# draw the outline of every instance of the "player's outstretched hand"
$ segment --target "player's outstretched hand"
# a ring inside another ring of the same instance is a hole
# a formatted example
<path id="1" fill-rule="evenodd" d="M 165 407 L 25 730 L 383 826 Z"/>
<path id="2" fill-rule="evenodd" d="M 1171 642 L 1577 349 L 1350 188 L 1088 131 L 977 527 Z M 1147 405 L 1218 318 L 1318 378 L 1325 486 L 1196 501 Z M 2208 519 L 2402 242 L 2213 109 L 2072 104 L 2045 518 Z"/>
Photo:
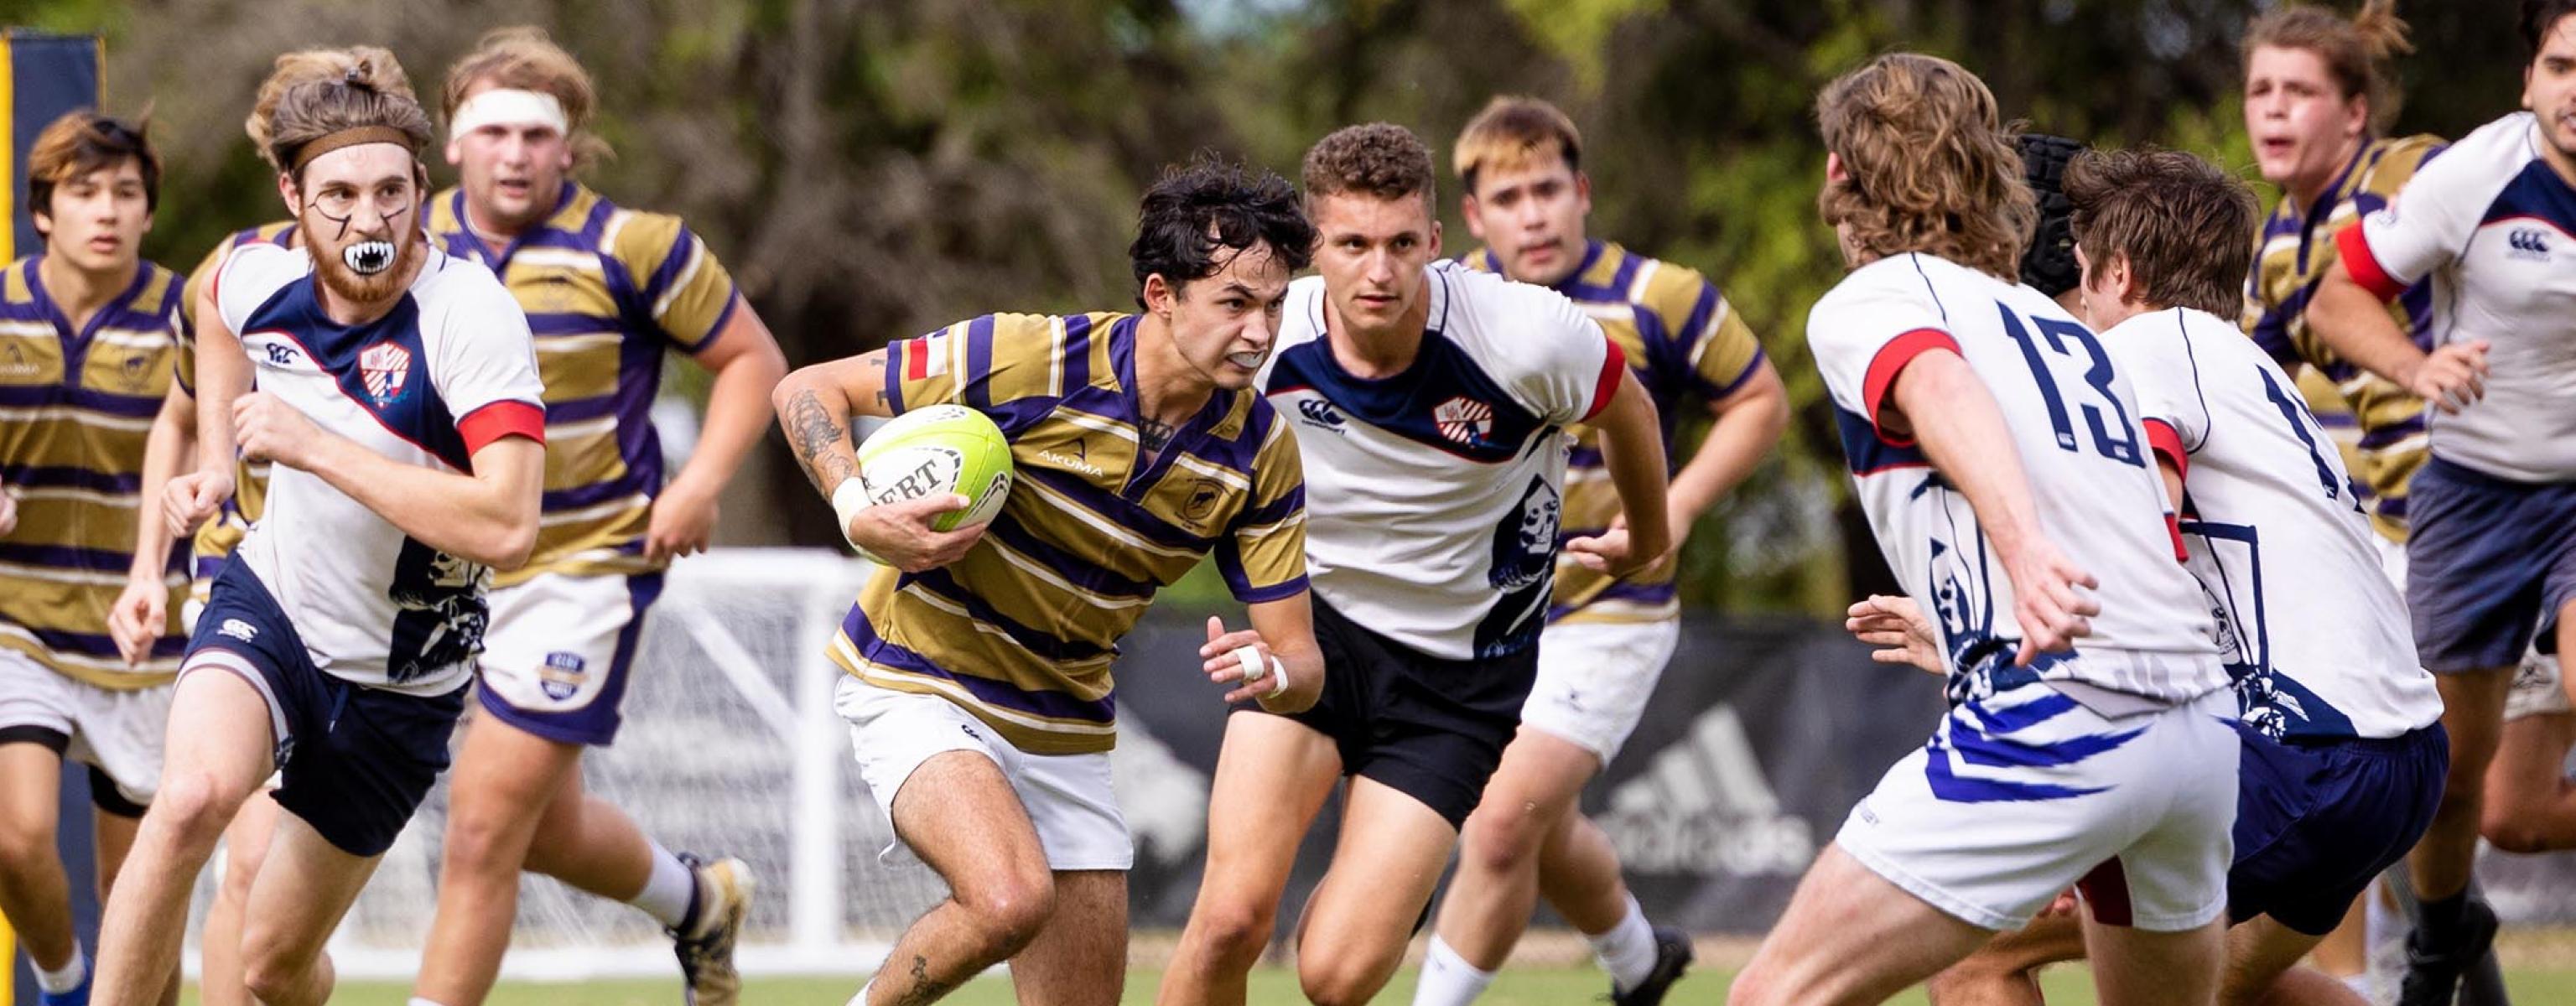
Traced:
<path id="1" fill-rule="evenodd" d="M 163 506 L 166 524 L 175 538 L 187 538 L 216 513 L 224 501 L 232 496 L 235 484 L 229 471 L 199 471 L 176 475 L 165 484 Z"/>
<path id="2" fill-rule="evenodd" d="M 1199 651 L 1203 659 L 1203 669 L 1212 683 L 1239 685 L 1223 697 L 1227 703 L 1255 700 L 1266 710 L 1276 713 L 1300 712 L 1312 707 L 1319 697 L 1323 681 L 1289 679 L 1284 664 L 1272 654 L 1268 642 L 1254 629 L 1225 631 L 1221 617 L 1211 615 L 1206 623 L 1208 638 Z"/>
<path id="3" fill-rule="evenodd" d="M 668 484 L 651 504 L 644 554 L 648 560 L 656 561 L 703 552 L 708 548 L 713 526 L 718 519 L 719 509 L 716 492 L 683 477 Z"/>
<path id="4" fill-rule="evenodd" d="M 137 666 L 148 656 L 153 643 L 158 640 L 166 623 L 168 587 L 156 581 L 130 577 L 127 584 L 109 612 L 110 635 L 127 666 Z"/>
<path id="5" fill-rule="evenodd" d="M 2015 614 L 2024 637 L 2014 663 L 2026 667 L 2039 653 L 2072 650 L 2075 639 L 2090 635 L 2090 617 L 2100 613 L 2099 603 L 2085 592 L 2099 585 L 2095 578 L 2068 559 L 2048 539 L 2036 537 L 2005 558 L 2005 569 L 2015 591 Z"/>
<path id="6" fill-rule="evenodd" d="M 1845 628 L 1862 642 L 1878 648 L 1871 653 L 1872 660 L 1883 663 L 1906 664 L 1937 675 L 1947 674 L 1930 624 L 1911 597 L 1873 595 L 1848 607 Z"/>
<path id="7" fill-rule="evenodd" d="M 2447 413 L 2455 414 L 2482 397 L 2484 381 L 2490 371 L 2486 355 L 2490 344 L 2484 339 L 2441 345 L 2425 357 L 2407 377 L 2406 386 L 2418 397 Z"/>
<path id="8" fill-rule="evenodd" d="M 1565 543 L 1564 552 L 1586 568 L 1616 578 L 1624 578 L 1648 569 L 1665 560 L 1670 553 L 1647 553 L 1634 550 L 1629 531 L 1623 526 L 1615 526 L 1602 534 L 1572 539 Z"/>
<path id="9" fill-rule="evenodd" d="M 322 433 L 312 421 L 293 406 L 268 393 L 252 392 L 241 396 L 233 402 L 236 443 L 244 455 L 254 461 L 268 461 L 310 471 L 310 452 Z"/>
<path id="10" fill-rule="evenodd" d="M 962 494 L 931 495 L 870 506 L 858 512 L 845 532 L 852 543 L 882 562 L 908 573 L 919 573 L 958 561 L 981 539 L 985 524 L 945 532 L 934 529 L 930 523 L 942 514 L 965 509 L 972 501 Z"/>

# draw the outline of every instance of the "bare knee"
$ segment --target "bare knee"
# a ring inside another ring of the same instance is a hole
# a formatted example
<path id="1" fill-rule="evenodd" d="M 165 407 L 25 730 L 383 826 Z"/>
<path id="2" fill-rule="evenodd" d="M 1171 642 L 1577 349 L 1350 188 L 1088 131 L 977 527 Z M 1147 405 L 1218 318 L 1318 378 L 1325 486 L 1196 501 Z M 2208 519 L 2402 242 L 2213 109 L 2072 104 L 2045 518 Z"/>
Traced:
<path id="1" fill-rule="evenodd" d="M 1335 954 L 1326 959 L 1300 959 L 1300 985 L 1305 997 L 1316 1006 L 1363 1006 L 1384 986 L 1387 969 L 1365 954 Z"/>
<path id="2" fill-rule="evenodd" d="M 510 809 L 476 800 L 471 806 L 456 808 L 449 818 L 444 836 L 444 869 L 477 874 L 508 874 L 513 882 L 526 852 L 525 846 L 511 841 L 514 823 Z"/>
<path id="3" fill-rule="evenodd" d="M 293 959 L 293 955 L 274 945 L 263 946 L 253 938 L 245 937 L 242 978 L 245 986 L 258 1003 L 293 1003 L 306 982 L 314 961 Z"/>
<path id="4" fill-rule="evenodd" d="M 2527 855 L 2556 851 L 2559 847 L 2547 829 L 2536 824 L 2525 814 L 2515 813 L 2514 809 L 2489 806 L 2482 813 L 2480 834 L 2497 849 L 2509 853 Z"/>
<path id="5" fill-rule="evenodd" d="M 57 858 L 56 831 L 50 821 L 0 820 L 0 867 L 13 871 L 37 869 Z"/>
<path id="6" fill-rule="evenodd" d="M 1462 854 L 1468 864 L 1487 872 L 1508 873 L 1530 870 L 1544 844 L 1553 821 L 1542 819 L 1538 809 L 1524 805 L 1505 808 L 1480 808 L 1466 821 Z"/>
<path id="7" fill-rule="evenodd" d="M 1200 905 L 1194 912 L 1190 922 L 1207 954 L 1221 964 L 1231 969 L 1247 968 L 1255 963 L 1266 949 L 1275 927 L 1275 914 L 1268 906 L 1242 903 L 1210 903 Z"/>
<path id="8" fill-rule="evenodd" d="M 975 883 L 958 887 L 952 898 L 965 911 L 983 945 L 984 956 L 998 959 L 1017 954 L 1034 940 L 1055 912 L 1055 891 L 1051 876 L 1044 869 L 1012 871 L 1002 876 L 981 878 Z"/>
<path id="9" fill-rule="evenodd" d="M 147 819 L 158 822 L 171 830 L 187 848 L 211 848 L 222 835 L 243 802 L 243 794 L 234 792 L 220 780 L 202 773 L 174 772 L 165 776 L 147 813 Z"/>

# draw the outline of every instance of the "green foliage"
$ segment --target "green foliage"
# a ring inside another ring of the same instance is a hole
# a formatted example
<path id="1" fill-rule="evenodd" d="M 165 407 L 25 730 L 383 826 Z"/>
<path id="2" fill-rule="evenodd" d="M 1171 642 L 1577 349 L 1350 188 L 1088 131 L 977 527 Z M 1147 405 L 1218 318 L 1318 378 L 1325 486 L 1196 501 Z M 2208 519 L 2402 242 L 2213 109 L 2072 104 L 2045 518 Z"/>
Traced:
<path id="1" fill-rule="evenodd" d="M 387 44 L 433 97 L 443 68 L 486 28 L 528 19 L 547 26 L 592 67 L 603 97 L 598 129 L 619 151 L 591 180 L 622 203 L 682 213 L 711 241 L 798 364 L 838 356 L 988 310 L 1125 309 L 1134 296 L 1124 254 L 1136 193 L 1162 167 L 1209 148 L 1292 173 L 1307 142 L 1344 123 L 1380 118 L 1413 126 L 1443 155 L 1458 127 L 1496 92 L 1536 94 L 1561 103 L 1585 129 L 1596 194 L 1593 233 L 1710 273 L 1763 339 L 1798 411 L 1781 454 L 1698 528 L 1684 560 L 1686 598 L 1738 608 L 1830 611 L 1879 573 L 1866 544 L 1847 563 L 1837 522 L 1849 512 L 1839 448 L 1802 335 L 1805 308 L 1843 272 L 1839 255 L 1812 208 L 1823 165 L 1808 106 L 1818 85 L 1873 53 L 1908 46 L 1959 58 L 1990 81 L 2007 113 L 2044 130 L 2111 143 L 2153 142 L 2212 156 L 2252 177 L 2237 101 L 2238 36 L 2259 0 L 1083 0 L 462 0 L 436 8 L 289 0 L 247 7 L 224 0 L 2 0 L 9 22 L 109 35 L 111 106 L 128 112 L 151 102 L 170 166 L 164 209 L 147 250 L 162 262 L 191 265 L 221 234 L 280 215 L 276 194 L 238 129 L 252 91 L 277 51 L 306 45 Z M 2479 4 L 2416 5 L 2416 92 L 2400 127 L 2456 135 L 2512 107 L 2519 50 L 2507 21 Z M 728 513 L 768 514 L 756 541 L 834 542 L 826 513 L 774 443 L 756 468 L 760 499 L 728 503 Z M 1446 247 L 1464 253 L 1474 242 L 1452 213 Z"/>

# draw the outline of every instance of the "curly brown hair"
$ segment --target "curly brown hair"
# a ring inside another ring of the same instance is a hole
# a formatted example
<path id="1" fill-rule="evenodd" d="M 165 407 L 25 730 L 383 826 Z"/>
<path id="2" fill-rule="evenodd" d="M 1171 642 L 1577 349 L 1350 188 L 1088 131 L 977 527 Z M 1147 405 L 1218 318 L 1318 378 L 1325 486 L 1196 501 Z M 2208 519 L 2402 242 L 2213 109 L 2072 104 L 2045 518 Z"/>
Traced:
<path id="1" fill-rule="evenodd" d="M 2019 258 L 2036 216 L 2034 197 L 2023 182 L 2021 160 L 2000 120 L 1994 96 L 1980 79 L 1952 61 L 1901 51 L 1882 55 L 1830 82 L 1819 95 L 1815 111 L 1826 148 L 1841 162 L 1843 177 L 1829 179 L 1817 201 L 1825 223 L 1845 228 L 1848 252 L 1868 259 L 1910 252 L 1932 254 L 2013 282 Z"/>
<path id="2" fill-rule="evenodd" d="M 417 100 L 405 71 L 391 52 L 378 46 L 363 46 L 302 50 L 282 54 L 276 58 L 271 74 L 259 86 L 253 108 L 244 123 L 244 129 L 261 159 L 269 161 L 272 169 L 283 170 L 284 166 L 274 162 L 269 145 L 271 122 L 280 101 L 291 87 L 313 81 L 343 79 L 362 63 L 371 66 L 373 83 L 386 93 Z"/>
<path id="3" fill-rule="evenodd" d="M 2074 157 L 2065 171 L 2061 187 L 2071 206 L 2070 223 L 2078 247 L 2096 270 L 2125 256 L 2138 297 L 2153 307 L 2187 306 L 2232 319 L 2242 307 L 2242 284 L 2252 261 L 2253 246 L 2245 237 L 2255 231 L 2259 219 L 2257 198 L 2244 183 L 2197 156 L 2176 151 L 2144 149 L 2106 152 L 2089 150 Z"/>
<path id="4" fill-rule="evenodd" d="M 2406 23 L 2396 15 L 2394 0 L 2368 0 L 2349 18 L 2329 8 L 2301 3 L 2278 8 L 2260 17 L 2248 27 L 2241 46 L 2242 59 L 2249 70 L 2254 51 L 2264 47 L 2312 51 L 2323 63 L 2346 101 L 2358 95 L 2367 101 L 2369 126 L 2375 134 L 2386 130 L 2397 114 L 2402 93 L 2383 71 L 2385 61 L 2394 55 L 2413 51 Z"/>
<path id="5" fill-rule="evenodd" d="M 1418 136 L 1401 126 L 1382 121 L 1345 127 L 1321 139 L 1305 155 L 1301 172 L 1304 197 L 1310 214 L 1320 198 L 1347 193 L 1358 193 L 1386 201 L 1417 195 L 1429 206 L 1435 205 L 1435 173 L 1429 149 Z"/>
<path id="6" fill-rule="evenodd" d="M 268 121 L 268 160 L 294 175 L 300 186 L 302 166 L 297 158 L 309 143 L 346 131 L 377 126 L 397 134 L 415 155 L 428 145 L 433 135 L 429 118 L 407 91 L 397 92 L 386 82 L 400 79 L 398 67 L 389 72 L 371 56 L 363 56 L 339 76 L 297 82 L 282 92 Z"/>
<path id="7" fill-rule="evenodd" d="M 452 123 L 460 106 L 476 84 L 488 83 L 497 87 L 534 91 L 554 96 L 562 107 L 569 128 L 576 169 L 612 155 L 607 143 L 586 129 L 596 106 L 596 92 L 591 76 L 575 57 L 553 41 L 543 29 L 532 26 L 511 26 L 492 30 L 479 38 L 476 48 L 459 59 L 448 71 L 443 92 L 443 118 Z"/>

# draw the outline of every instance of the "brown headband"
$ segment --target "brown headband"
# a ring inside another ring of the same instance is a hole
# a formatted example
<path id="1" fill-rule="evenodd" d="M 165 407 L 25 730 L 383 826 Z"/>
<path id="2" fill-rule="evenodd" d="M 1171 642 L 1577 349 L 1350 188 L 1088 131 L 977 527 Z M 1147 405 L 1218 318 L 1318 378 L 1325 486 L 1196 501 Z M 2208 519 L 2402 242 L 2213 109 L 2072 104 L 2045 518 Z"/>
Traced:
<path id="1" fill-rule="evenodd" d="M 320 156 L 347 147 L 376 143 L 388 143 L 401 146 L 416 156 L 418 149 L 412 136 L 403 130 L 390 126 L 370 125 L 350 128 L 330 133 L 304 144 L 297 152 L 291 170 L 299 176 L 302 170 Z"/>

